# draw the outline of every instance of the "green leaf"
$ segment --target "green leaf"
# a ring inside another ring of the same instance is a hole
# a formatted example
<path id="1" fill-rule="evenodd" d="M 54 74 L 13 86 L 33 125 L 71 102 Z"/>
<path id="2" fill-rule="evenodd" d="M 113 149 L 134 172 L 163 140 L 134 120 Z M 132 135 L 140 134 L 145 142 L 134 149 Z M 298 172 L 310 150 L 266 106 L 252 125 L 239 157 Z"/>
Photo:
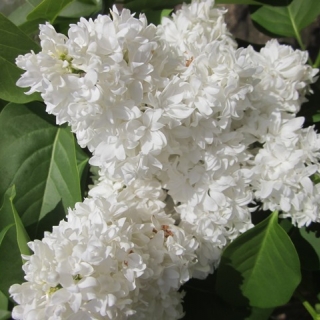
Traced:
<path id="1" fill-rule="evenodd" d="M 6 310 L 0 310 L 0 320 L 5 320 L 10 319 L 11 313 L 10 311 Z"/>
<path id="2" fill-rule="evenodd" d="M 129 9 L 133 12 L 140 12 L 149 10 L 158 9 L 172 8 L 177 5 L 181 4 L 181 0 L 152 0 L 154 1 L 146 0 L 130 0 L 124 2 L 124 6 Z M 185 3 L 189 3 L 192 1 L 190 0 L 186 0 Z"/>
<path id="3" fill-rule="evenodd" d="M 4 320 L 9 319 L 11 314 L 9 310 L 8 312 L 8 301 L 9 301 L 7 296 L 5 295 L 0 291 L 0 320 Z"/>
<path id="4" fill-rule="evenodd" d="M 53 23 L 56 18 L 59 14 L 68 4 L 72 2 L 72 0 L 43 0 L 40 4 L 36 6 L 34 10 L 28 14 L 27 19 L 29 21 L 40 19 L 41 19 L 52 22 Z"/>
<path id="5" fill-rule="evenodd" d="M 218 0 L 214 2 L 217 4 L 230 4 L 247 5 L 260 5 L 264 2 L 263 1 L 247 0 Z"/>
<path id="6" fill-rule="evenodd" d="M 39 49 L 38 45 L 33 41 L 9 20 L 0 13 L 0 31 L 1 35 L 0 40 L 0 68 L 1 72 L 0 79 L 0 99 L 1 99 L 18 103 L 23 103 L 35 100 L 39 100 L 40 98 L 39 94 L 25 95 L 24 93 L 25 89 L 19 88 L 16 86 L 16 82 L 23 71 L 15 66 L 15 58 L 20 54 L 25 54 L 31 50 L 38 51 Z"/>
<path id="7" fill-rule="evenodd" d="M 27 243 L 29 239 L 13 204 L 13 200 L 15 196 L 15 191 L 14 186 L 6 191 L 3 198 L 3 203 L 0 212 L 0 257 L 1 255 L 0 264 L 0 290 L 8 297 L 8 290 L 11 285 L 18 282 L 22 282 L 23 278 L 23 274 L 22 267 L 23 261 L 20 254 L 30 254 L 30 252 Z"/>
<path id="8" fill-rule="evenodd" d="M 182 3 L 189 3 L 192 1 L 190 0 L 183 1 L 179 0 L 152 0 L 154 1 L 146 0 L 125 0 L 124 2 L 124 6 L 134 12 L 139 12 L 156 9 L 161 10 L 159 9 L 171 8 Z M 218 0 L 214 2 L 217 4 L 247 4 L 258 5 L 262 4 L 258 1 L 252 0 Z"/>
<path id="9" fill-rule="evenodd" d="M 36 6 L 40 4 L 42 0 L 36 0 L 32 1 L 27 1 L 15 9 L 8 17 L 8 19 L 14 23 L 15 25 L 20 26 L 25 23 L 27 22 L 27 15 L 31 12 L 36 8 Z"/>
<path id="10" fill-rule="evenodd" d="M 216 288 L 220 296 L 228 302 L 238 305 L 245 305 L 249 302 L 251 306 L 261 308 L 271 308 L 285 304 L 289 301 L 295 289 L 301 280 L 299 257 L 290 239 L 286 233 L 278 224 L 277 219 L 278 216 L 276 212 L 253 228 L 242 235 L 229 245 L 223 253 L 218 271 Z"/>
<path id="11" fill-rule="evenodd" d="M 286 6 L 290 4 L 293 0 L 259 0 L 259 1 L 261 5 L 278 6 Z"/>
<path id="12" fill-rule="evenodd" d="M 84 150 L 80 148 L 77 148 L 76 151 L 77 164 L 78 168 L 79 175 L 79 179 L 81 179 L 87 166 L 88 166 L 89 157 L 85 151 L 84 153 Z"/>
<path id="13" fill-rule="evenodd" d="M 301 267 L 306 270 L 317 271 L 315 270 L 320 270 L 320 226 L 318 223 L 314 223 L 309 226 L 300 228 L 293 227 L 292 238 L 294 244 L 299 255 L 301 263 Z"/>
<path id="14" fill-rule="evenodd" d="M 0 175 L 2 179 L 0 186 L 0 197 L 13 184 L 18 185 L 15 204 L 32 239 L 37 235 L 41 237 L 42 231 L 51 228 L 52 219 L 56 219 L 56 223 L 64 216 L 68 207 L 73 207 L 75 203 L 82 200 L 76 154 L 77 146 L 73 135 L 68 127 L 58 127 L 54 125 L 54 117 L 47 115 L 42 104 L 38 103 L 27 105 L 8 104 L 0 114 L 0 157 Z M 63 209 L 59 216 L 54 209 Z"/>
<path id="15" fill-rule="evenodd" d="M 60 12 L 59 16 L 62 17 L 75 18 L 84 17 L 88 17 L 97 12 L 101 10 L 102 6 L 102 2 L 95 3 L 94 1 L 86 2 L 80 0 L 76 0 L 74 1 L 73 1 L 69 4 Z"/>
<path id="16" fill-rule="evenodd" d="M 40 50 L 39 46 L 27 36 L 17 27 L 9 20 L 0 13 L 0 30 L 1 34 L 0 41 L 0 56 L 5 60 L 12 63 L 15 63 L 15 59 L 18 55 L 22 54 L 26 54 L 32 50 L 36 52 Z"/>
<path id="17" fill-rule="evenodd" d="M 1 209 L 0 226 L 0 246 L 3 241 L 7 233 L 11 227 L 15 226 L 16 232 L 16 239 L 20 253 L 26 255 L 30 254 L 29 248 L 27 244 L 30 240 L 28 235 L 20 218 L 13 203 L 14 197 L 15 199 L 16 193 L 15 186 L 13 186 L 7 190 L 4 196 L 3 208 Z"/>
<path id="18" fill-rule="evenodd" d="M 3 294 L 4 293 L 0 291 L 0 310 L 6 310 L 8 306 L 8 301 L 7 297 Z"/>
<path id="19" fill-rule="evenodd" d="M 251 15 L 252 20 L 259 24 L 264 28 L 270 32 L 277 35 L 281 36 L 292 37 L 300 38 L 299 32 L 304 28 L 313 22 L 320 13 L 320 6 L 318 0 L 294 0 L 287 6 L 281 7 L 265 6 L 261 7 Z"/>
<path id="20" fill-rule="evenodd" d="M 238 307 L 227 303 L 214 293 L 214 288 L 216 273 L 212 274 L 204 280 L 192 279 L 187 282 L 181 289 L 186 292 L 186 294 L 183 300 L 183 308 L 186 314 L 183 320 L 208 319 L 253 320 L 267 320 L 274 309 L 262 309 L 251 307 L 249 305 Z"/>
<path id="21" fill-rule="evenodd" d="M 314 123 L 319 122 L 320 122 L 320 114 L 318 113 L 314 115 L 313 114 L 312 119 Z"/>
<path id="22" fill-rule="evenodd" d="M 144 12 L 147 18 L 148 22 L 148 23 L 152 23 L 156 25 L 157 25 L 161 23 L 162 17 L 167 17 L 172 11 L 172 9 L 165 9 L 161 10 L 151 10 Z"/>
<path id="23" fill-rule="evenodd" d="M 14 197 L 15 199 L 16 193 L 15 186 L 13 186 L 8 190 L 10 190 L 10 194 L 9 198 L 11 205 L 11 211 L 13 215 L 14 219 L 15 227 L 16 227 L 17 239 L 18 246 L 21 254 L 28 255 L 30 255 L 30 251 L 28 246 L 27 244 L 30 240 L 30 239 L 18 214 L 13 203 Z"/>
<path id="24" fill-rule="evenodd" d="M 316 173 L 312 175 L 311 178 L 312 182 L 315 184 L 316 184 L 320 183 L 320 174 L 318 173 Z"/>
<path id="25" fill-rule="evenodd" d="M 5 237 L 9 229 L 15 225 L 13 223 L 8 225 L 7 226 L 2 229 L 1 228 L 0 235 L 0 247 L 1 245 L 1 244 Z"/>
<path id="26" fill-rule="evenodd" d="M 16 25 L 20 27 L 20 29 L 24 31 L 23 32 L 29 36 L 34 36 L 35 33 L 38 33 L 39 29 L 39 24 L 42 24 L 46 21 L 42 18 L 41 18 L 30 21 L 27 20 L 27 16 L 40 4 L 42 0 L 36 0 L 30 1 L 31 0 L 27 1 L 10 14 L 8 18 L 11 21 Z"/>
<path id="27" fill-rule="evenodd" d="M 81 193 L 83 197 L 87 195 L 88 185 L 89 161 L 89 157 L 87 153 L 82 149 L 77 147 L 76 152 L 77 163 L 79 175 L 79 179 L 81 183 Z"/>

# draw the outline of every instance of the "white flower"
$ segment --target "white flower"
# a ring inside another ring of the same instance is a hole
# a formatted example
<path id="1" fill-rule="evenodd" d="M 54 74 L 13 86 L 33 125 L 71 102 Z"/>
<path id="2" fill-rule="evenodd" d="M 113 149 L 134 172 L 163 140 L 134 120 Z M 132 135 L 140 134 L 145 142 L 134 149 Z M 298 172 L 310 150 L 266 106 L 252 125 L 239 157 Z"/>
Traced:
<path id="1" fill-rule="evenodd" d="M 136 18 L 125 8 L 120 14 L 114 6 L 110 16 L 99 16 L 94 20 L 81 18 L 79 23 L 71 25 L 67 37 L 56 32 L 50 24 L 40 26 L 41 52 L 18 57 L 16 62 L 25 72 L 16 84 L 22 87 L 31 87 L 28 93 L 40 92 L 49 112 L 55 115 L 58 123 L 68 122 L 82 147 L 87 147 L 92 153 L 90 163 L 98 169 L 87 199 L 70 210 L 67 221 L 63 221 L 41 240 L 29 244 L 34 253 L 24 266 L 27 282 L 10 287 L 11 296 L 21 305 L 14 307 L 13 316 L 17 319 L 157 319 L 177 319 L 183 316 L 179 287 L 192 277 L 204 278 L 218 266 L 222 249 L 252 226 L 251 214 L 258 209 L 249 205 L 259 200 L 264 210 L 281 211 L 282 217 L 290 217 L 298 227 L 319 221 L 320 184 L 314 185 L 312 176 L 320 174 L 320 135 L 311 127 L 302 130 L 304 119 L 296 115 L 318 72 L 306 64 L 308 54 L 271 40 L 257 53 L 250 47 L 237 49 L 223 19 L 225 10 L 214 8 L 212 0 L 195 0 L 168 18 L 164 18 L 160 26 L 148 25 L 145 15 Z"/>
<path id="2" fill-rule="evenodd" d="M 320 222 L 320 217 L 318 213 L 319 205 L 318 185 L 314 186 L 311 180 L 312 175 L 318 173 L 320 169 L 319 163 L 319 136 L 313 130 L 313 128 L 301 129 L 301 119 L 297 118 L 289 121 L 284 122 L 278 130 L 278 135 L 273 130 L 267 137 L 267 141 L 263 147 L 257 154 L 254 161 L 253 171 L 255 175 L 253 179 L 253 187 L 256 189 L 255 196 L 263 202 L 263 209 L 272 211 L 276 210 L 281 211 L 283 217 L 291 217 L 293 223 L 299 226 L 308 225 L 312 222 Z"/>
<path id="3" fill-rule="evenodd" d="M 14 309 L 13 316 L 17 319 L 46 318 L 54 319 L 83 317 L 85 319 L 124 319 L 140 310 L 142 301 L 139 292 L 143 295 L 150 289 L 161 291 L 160 307 L 164 302 L 166 294 L 173 295 L 176 290 L 192 276 L 190 266 L 197 262 L 194 252 L 198 245 L 195 239 L 173 224 L 174 220 L 165 214 L 163 210 L 165 205 L 161 200 L 165 196 L 158 181 L 136 181 L 126 188 L 113 187 L 114 193 L 100 197 L 101 191 L 95 192 L 105 180 L 91 189 L 91 194 L 100 196 L 86 199 L 81 203 L 77 203 L 75 209 L 69 211 L 68 220 L 60 222 L 59 226 L 53 228 L 52 233 L 46 233 L 42 241 L 37 240 L 28 244 L 34 253 L 30 256 L 26 256 L 27 261 L 23 268 L 26 274 L 26 282 L 21 285 L 14 285 L 10 290 L 11 295 L 20 305 Z M 163 310 L 157 319 L 165 319 L 167 306 L 163 305 Z M 181 316 L 181 312 L 177 312 L 176 316 Z M 179 298 L 175 304 L 180 303 Z"/>
<path id="4" fill-rule="evenodd" d="M 218 40 L 226 39 L 232 46 L 234 43 L 224 21 L 223 16 L 226 11 L 224 10 L 213 7 L 214 3 L 214 0 L 203 1 L 195 0 L 197 1 L 192 1 L 190 5 L 183 4 L 181 10 L 180 10 L 172 15 L 172 19 L 167 18 L 163 18 L 159 31 L 162 37 L 170 44 L 177 47 L 180 53 L 185 53 L 186 60 L 191 59 L 192 56 L 199 54 L 208 43 Z"/>

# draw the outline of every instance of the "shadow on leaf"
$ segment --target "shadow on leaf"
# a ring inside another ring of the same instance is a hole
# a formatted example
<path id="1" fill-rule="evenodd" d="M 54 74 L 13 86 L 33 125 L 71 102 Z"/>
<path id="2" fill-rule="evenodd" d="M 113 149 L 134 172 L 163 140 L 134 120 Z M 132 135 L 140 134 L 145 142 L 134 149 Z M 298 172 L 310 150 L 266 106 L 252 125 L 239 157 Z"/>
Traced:
<path id="1" fill-rule="evenodd" d="M 54 209 L 47 214 L 39 221 L 27 227 L 26 229 L 29 235 L 31 240 L 38 239 L 42 239 L 44 236 L 44 232 L 47 231 L 52 231 L 52 226 L 57 226 L 61 220 L 65 219 L 66 216 L 62 202 L 62 200 L 60 200 Z"/>

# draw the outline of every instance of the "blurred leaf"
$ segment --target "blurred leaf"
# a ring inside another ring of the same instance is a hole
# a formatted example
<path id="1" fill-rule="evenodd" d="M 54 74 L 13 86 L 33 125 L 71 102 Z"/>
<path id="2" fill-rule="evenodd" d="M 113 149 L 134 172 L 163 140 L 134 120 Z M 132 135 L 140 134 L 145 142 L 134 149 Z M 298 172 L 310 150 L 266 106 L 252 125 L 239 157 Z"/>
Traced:
<path id="1" fill-rule="evenodd" d="M 318 173 L 316 173 L 312 175 L 311 178 L 311 179 L 314 184 L 318 184 L 320 181 L 320 174 Z"/>
<path id="2" fill-rule="evenodd" d="M 15 66 L 15 58 L 20 54 L 25 54 L 31 50 L 38 51 L 40 47 L 25 34 L 9 20 L 0 13 L 0 31 L 1 35 L 0 40 L 0 68 L 1 72 L 0 79 L 0 99 L 18 103 L 23 103 L 35 100 L 39 100 L 40 98 L 39 94 L 27 95 L 24 94 L 25 89 L 19 88 L 16 86 L 16 82 L 23 71 Z"/>
<path id="3" fill-rule="evenodd" d="M 3 294 L 4 293 L 0 291 L 0 310 L 6 310 L 8 306 L 8 301 L 7 297 Z"/>
<path id="4" fill-rule="evenodd" d="M 287 218 L 285 219 L 279 219 L 279 225 L 284 229 L 287 234 L 291 233 L 294 227 L 291 222 L 291 219 Z"/>
<path id="5" fill-rule="evenodd" d="M 155 9 L 159 9 L 157 10 L 168 8 L 173 9 L 175 5 L 179 5 L 183 3 L 191 3 L 191 0 L 182 1 L 180 0 L 152 0 L 154 1 L 146 0 L 124 0 L 124 6 L 134 12 L 139 12 L 151 10 Z M 261 5 L 261 1 L 249 0 L 218 0 L 214 2 L 217 4 L 246 4 Z"/>
<path id="6" fill-rule="evenodd" d="M 9 319 L 11 314 L 9 310 L 8 312 L 8 297 L 5 295 L 0 291 L 0 320 L 4 320 Z"/>
<path id="7" fill-rule="evenodd" d="M 2 138 L 0 142 L 0 175 L 2 179 L 0 186 L 0 197 L 13 184 L 18 185 L 15 204 L 25 226 L 31 226 L 34 233 L 30 237 L 34 238 L 40 223 L 45 217 L 61 203 L 65 213 L 68 207 L 73 207 L 75 202 L 82 201 L 79 175 L 76 156 L 76 150 L 77 146 L 73 135 L 68 127 L 58 127 L 54 125 L 54 117 L 47 115 L 42 104 L 34 103 L 27 106 L 14 104 L 8 104 L 0 115 L 0 134 Z"/>
<path id="8" fill-rule="evenodd" d="M 38 19 L 42 19 L 46 21 L 50 21 L 52 24 L 56 18 L 63 9 L 65 7 L 73 0 L 44 0 L 39 4 L 29 13 L 27 17 L 27 21 L 37 20 Z"/>
<path id="9" fill-rule="evenodd" d="M 292 235 L 292 240 L 296 248 L 300 258 L 301 263 L 301 267 L 306 270 L 310 270 L 312 271 L 316 270 L 320 270 L 320 226 L 318 223 L 314 223 L 307 227 L 298 228 L 294 227 L 294 231 L 295 231 Z"/>
<path id="10" fill-rule="evenodd" d="M 146 0 L 125 0 L 124 2 L 124 6 L 129 9 L 133 12 L 139 12 L 151 10 L 155 9 L 172 8 L 177 5 L 181 4 L 181 1 L 177 0 L 152 0 L 154 1 Z M 192 1 L 190 0 L 186 0 L 185 3 L 189 3 Z"/>
<path id="11" fill-rule="evenodd" d="M 162 17 L 166 17 L 169 16 L 172 11 L 172 9 L 164 9 L 162 10 L 151 10 L 144 12 L 147 18 L 148 22 L 148 23 L 152 23 L 156 25 L 160 24 L 162 19 Z"/>
<path id="12" fill-rule="evenodd" d="M 19 26 L 20 29 L 24 31 L 27 35 L 33 38 L 37 38 L 39 33 L 39 25 L 44 23 L 46 22 L 42 19 L 36 19 L 38 20 L 27 21 Z"/>
<path id="13" fill-rule="evenodd" d="M 1 34 L 0 41 L 0 56 L 5 60 L 14 64 L 15 63 L 15 59 L 18 55 L 22 54 L 26 54 L 32 50 L 37 52 L 41 49 L 35 42 L 25 35 L 25 33 L 18 28 L 9 20 L 0 13 L 0 30 Z"/>
<path id="14" fill-rule="evenodd" d="M 183 307 L 186 314 L 183 320 L 191 320 L 198 319 L 209 320 L 213 319 L 258 320 L 267 320 L 273 309 L 266 309 L 254 308 L 249 305 L 238 307 L 227 303 L 214 293 L 216 273 L 212 275 L 209 275 L 205 280 L 191 279 L 180 289 L 186 292 L 186 294 L 183 300 Z"/>
<path id="15" fill-rule="evenodd" d="M 270 4 L 275 5 L 273 4 L 277 2 L 281 3 L 285 3 L 289 0 L 257 0 L 259 1 L 253 0 L 218 0 L 214 2 L 217 4 L 229 4 L 248 5 L 255 5 Z M 278 5 L 280 5 L 279 3 Z"/>
<path id="16" fill-rule="evenodd" d="M 293 0 L 259 0 L 260 3 L 264 5 L 273 6 L 286 6 L 290 4 Z"/>
<path id="17" fill-rule="evenodd" d="M 7 310 L 0 310 L 0 320 L 4 320 L 11 319 L 11 312 Z"/>
<path id="18" fill-rule="evenodd" d="M 317 122 L 319 122 L 320 120 L 320 113 L 313 115 L 312 118 L 314 123 Z"/>
<path id="19" fill-rule="evenodd" d="M 0 264 L 0 290 L 8 297 L 8 290 L 11 285 L 18 282 L 22 282 L 23 278 L 22 264 L 23 264 L 21 254 L 29 254 L 29 249 L 27 246 L 28 239 L 24 230 L 24 228 L 13 204 L 13 199 L 15 195 L 14 187 L 10 187 L 5 193 L 3 199 L 3 204 L 0 210 L 0 257 L 1 255 Z"/>
<path id="20" fill-rule="evenodd" d="M 28 0 L 27 1 L 15 9 L 8 17 L 8 19 L 14 23 L 15 25 L 20 26 L 25 23 L 27 22 L 27 15 L 31 12 L 40 4 L 42 0 L 31 0 L 33 1 Z"/>
<path id="21" fill-rule="evenodd" d="M 3 100 L 0 99 L 0 114 L 3 109 L 8 103 L 7 101 Z"/>
<path id="22" fill-rule="evenodd" d="M 313 93 L 308 95 L 307 96 L 308 101 L 302 104 L 301 109 L 297 115 L 297 117 L 303 116 L 305 119 L 304 127 L 306 127 L 314 124 L 315 122 L 318 126 L 320 125 L 313 120 L 317 120 L 317 116 L 320 112 L 320 77 L 316 82 L 311 85 L 311 89 Z M 317 129 L 318 129 L 319 132 L 319 126 Z"/>
<path id="23" fill-rule="evenodd" d="M 95 1 L 94 1 L 75 0 L 77 1 L 73 1 L 69 4 L 60 12 L 59 16 L 62 17 L 76 18 L 83 17 L 88 17 L 97 12 L 101 10 L 102 6 L 102 2 L 95 3 Z"/>
<path id="24" fill-rule="evenodd" d="M 223 253 L 217 275 L 217 281 L 216 288 L 219 295 L 228 302 L 237 305 L 246 305 L 249 301 L 251 306 L 261 308 L 272 308 L 284 304 L 289 301 L 295 289 L 301 280 L 299 257 L 290 239 L 284 230 L 277 224 L 277 213 L 275 212 L 266 219 L 253 228 L 242 235 L 229 245 Z"/>
<path id="25" fill-rule="evenodd" d="M 320 13 L 320 8 L 319 1 L 311 0 L 294 0 L 287 6 L 281 7 L 267 6 L 263 6 L 251 15 L 251 19 L 260 25 L 267 30 L 272 33 L 280 36 L 293 37 L 299 38 L 299 32 L 304 28 L 312 23 Z"/>

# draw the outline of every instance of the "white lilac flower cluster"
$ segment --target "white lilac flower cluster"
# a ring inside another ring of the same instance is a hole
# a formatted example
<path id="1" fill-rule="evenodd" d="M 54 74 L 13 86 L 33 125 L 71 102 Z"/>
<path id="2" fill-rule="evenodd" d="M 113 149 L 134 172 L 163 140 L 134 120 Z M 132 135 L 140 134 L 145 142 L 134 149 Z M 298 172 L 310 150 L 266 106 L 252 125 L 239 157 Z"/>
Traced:
<path id="1" fill-rule="evenodd" d="M 194 0 L 157 26 L 148 23 L 144 15 L 136 18 L 126 8 L 120 13 L 114 7 L 110 16 L 100 16 L 94 20 L 81 19 L 77 25 L 71 25 L 67 36 L 57 33 L 50 24 L 40 26 L 41 53 L 32 52 L 17 58 L 17 65 L 26 71 L 16 84 L 22 87 L 32 87 L 28 93 L 40 92 L 49 113 L 54 114 L 58 123 L 69 123 L 80 145 L 92 151 L 90 163 L 99 168 L 99 175 L 87 198 L 69 211 L 67 221 L 63 221 L 41 240 L 30 243 L 33 253 L 24 266 L 27 283 L 11 286 L 10 293 L 18 304 L 13 310 L 14 319 L 179 319 L 182 315 L 180 286 L 192 277 L 205 278 L 217 266 L 222 249 L 239 235 L 252 227 L 251 214 L 257 207 L 250 205 L 259 202 L 265 210 L 278 210 L 298 226 L 319 222 L 320 184 L 314 185 L 311 177 L 319 172 L 320 136 L 311 128 L 301 128 L 305 119 L 296 117 L 317 71 L 306 64 L 308 54 L 271 40 L 259 53 L 251 47 L 238 49 L 224 22 L 224 10 L 215 8 L 212 0 Z"/>

